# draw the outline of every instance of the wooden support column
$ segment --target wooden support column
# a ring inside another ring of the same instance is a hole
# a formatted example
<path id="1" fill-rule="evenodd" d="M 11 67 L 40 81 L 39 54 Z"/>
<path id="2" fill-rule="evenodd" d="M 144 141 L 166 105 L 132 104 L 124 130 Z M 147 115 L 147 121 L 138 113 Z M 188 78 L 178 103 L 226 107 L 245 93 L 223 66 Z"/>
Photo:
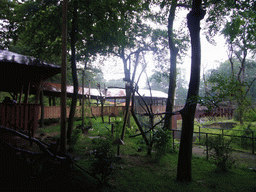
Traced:
<path id="1" fill-rule="evenodd" d="M 26 91 L 24 100 L 24 104 L 27 104 L 28 102 L 29 95 L 30 89 L 30 82 L 28 82 L 28 84 L 26 86 Z"/>
<path id="2" fill-rule="evenodd" d="M 48 98 L 49 102 L 49 106 L 52 106 L 52 96 L 49 95 Z"/>
<path id="3" fill-rule="evenodd" d="M 55 96 L 52 96 L 53 104 L 53 106 L 56 106 L 56 101 Z"/>
<path id="4" fill-rule="evenodd" d="M 21 101 L 23 93 L 23 84 L 20 91 L 19 102 L 20 104 L 21 102 Z"/>
<path id="5" fill-rule="evenodd" d="M 38 81 L 40 82 L 35 83 L 36 92 L 35 103 L 38 104 L 39 102 L 40 92 L 42 88 L 42 80 Z"/>
<path id="6" fill-rule="evenodd" d="M 82 83 L 82 128 L 84 128 L 84 115 L 85 117 L 84 112 L 84 78 L 85 74 L 83 69 Z"/>
<path id="7" fill-rule="evenodd" d="M 41 90 L 40 93 L 40 100 L 41 110 L 41 114 L 39 126 L 42 127 L 44 126 L 44 100 L 43 96 L 44 98 L 43 90 Z"/>

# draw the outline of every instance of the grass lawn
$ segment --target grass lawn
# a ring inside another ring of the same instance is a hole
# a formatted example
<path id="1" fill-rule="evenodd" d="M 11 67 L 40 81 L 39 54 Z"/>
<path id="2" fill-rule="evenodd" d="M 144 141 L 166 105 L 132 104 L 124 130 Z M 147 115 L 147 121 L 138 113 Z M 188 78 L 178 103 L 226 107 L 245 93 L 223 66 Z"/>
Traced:
<path id="1" fill-rule="evenodd" d="M 256 191 L 256 172 L 247 168 L 245 164 L 241 167 L 233 167 L 230 171 L 223 173 L 219 173 L 215 171 L 216 167 L 211 160 L 206 162 L 205 158 L 197 157 L 193 157 L 192 162 L 192 182 L 180 182 L 176 181 L 178 154 L 177 152 L 169 153 L 160 159 L 156 159 L 156 153 L 152 152 L 152 157 L 147 156 L 146 153 L 145 145 L 140 137 L 129 138 L 129 135 L 135 134 L 135 127 L 126 132 L 124 141 L 125 145 L 120 147 L 120 151 L 121 159 L 115 162 L 113 172 L 109 177 L 108 185 L 98 186 L 97 180 L 87 174 L 74 166 L 73 171 L 69 172 L 63 181 L 65 182 L 64 189 L 66 185 L 75 186 L 79 189 L 83 189 L 89 191 L 112 191 L 110 192 L 120 191 L 124 192 L 137 191 L 157 192 L 162 191 L 232 191 Z M 92 141 L 91 137 L 99 136 L 107 139 L 110 138 L 111 133 L 110 131 L 111 125 L 102 123 L 100 119 L 92 119 L 93 127 L 85 134 L 79 133 L 75 144 L 68 147 L 70 154 L 77 159 L 76 163 L 85 169 L 90 170 L 90 158 L 88 155 L 93 149 Z M 60 129 L 59 125 L 39 129 L 39 132 L 47 135 L 53 133 L 59 133 Z M 74 127 L 82 123 L 79 121 L 74 123 Z M 56 182 L 53 177 L 52 177 L 47 181 Z M 117 147 L 113 145 L 113 149 L 116 153 Z M 138 151 L 139 146 L 143 150 L 139 153 Z M 120 132 L 120 127 L 115 129 Z M 118 136 L 115 132 L 114 137 Z M 108 122 L 107 118 L 105 122 Z"/>

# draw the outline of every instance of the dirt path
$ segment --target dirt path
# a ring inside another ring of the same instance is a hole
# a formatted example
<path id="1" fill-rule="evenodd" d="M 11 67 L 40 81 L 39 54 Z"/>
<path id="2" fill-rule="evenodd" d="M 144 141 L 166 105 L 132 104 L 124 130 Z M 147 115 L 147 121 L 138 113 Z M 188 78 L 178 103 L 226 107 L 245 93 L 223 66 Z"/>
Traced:
<path id="1" fill-rule="evenodd" d="M 232 155 L 233 157 L 236 161 L 236 165 L 241 166 L 247 165 L 246 166 L 246 167 L 251 168 L 255 168 L 256 170 L 256 154 L 241 152 L 233 151 Z M 194 156 L 206 157 L 206 148 L 203 146 L 193 146 L 192 152 Z"/>

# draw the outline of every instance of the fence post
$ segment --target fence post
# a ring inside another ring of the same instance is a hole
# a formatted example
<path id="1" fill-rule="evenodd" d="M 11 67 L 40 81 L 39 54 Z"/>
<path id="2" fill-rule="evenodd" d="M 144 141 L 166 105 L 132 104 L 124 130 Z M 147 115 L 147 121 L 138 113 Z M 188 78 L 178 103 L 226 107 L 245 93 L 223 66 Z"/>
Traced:
<path id="1" fill-rule="evenodd" d="M 174 130 L 172 130 L 173 142 L 173 151 L 175 146 L 174 145 Z"/>
<path id="2" fill-rule="evenodd" d="M 200 125 L 199 128 L 199 144 L 201 144 L 200 133 Z"/>
<path id="3" fill-rule="evenodd" d="M 111 131 L 113 137 L 114 134 L 114 123 L 111 123 Z"/>
<path id="4" fill-rule="evenodd" d="M 206 147 L 207 157 L 207 161 L 208 159 L 208 133 L 206 133 Z"/>
<path id="5" fill-rule="evenodd" d="M 254 138 L 255 140 L 254 136 L 254 132 L 252 130 L 252 152 L 254 155 Z"/>
<path id="6" fill-rule="evenodd" d="M 224 131 L 223 127 L 222 130 L 222 136 L 223 138 Z"/>

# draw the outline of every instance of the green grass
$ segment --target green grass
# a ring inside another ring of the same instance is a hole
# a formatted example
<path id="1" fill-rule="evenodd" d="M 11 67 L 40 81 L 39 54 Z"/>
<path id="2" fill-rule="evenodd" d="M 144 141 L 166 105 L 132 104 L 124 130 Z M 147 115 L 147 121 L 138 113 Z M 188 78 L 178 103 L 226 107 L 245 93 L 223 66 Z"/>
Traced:
<path id="1" fill-rule="evenodd" d="M 239 124 L 230 130 L 225 130 L 224 128 L 223 133 L 221 129 L 205 128 L 202 127 L 202 125 L 209 125 L 213 123 L 212 121 L 208 121 L 201 125 L 197 123 L 195 123 L 194 130 L 194 132 L 199 132 L 199 126 L 200 128 L 200 134 L 201 138 L 205 138 L 206 134 L 204 133 L 208 133 L 208 137 L 210 137 L 215 136 L 211 134 L 219 134 L 228 135 L 230 136 L 225 136 L 226 139 L 231 139 L 232 137 L 231 147 L 235 150 L 247 152 L 252 152 L 252 143 L 251 139 L 247 138 L 242 138 L 239 136 L 244 136 L 251 137 L 252 135 L 251 131 L 250 130 L 256 131 L 256 123 L 254 122 L 247 122 L 243 125 L 241 125 Z M 220 122 L 235 122 L 234 120 L 230 120 L 220 119 L 219 123 Z M 248 125 L 250 129 L 246 134 L 245 130 L 248 128 Z M 254 148 L 256 151 L 256 141 L 254 144 Z M 256 132 L 254 132 L 254 137 L 256 136 Z M 197 137 L 199 134 L 199 133 L 196 133 Z M 240 137 L 235 137 L 238 136 Z"/>
<path id="2" fill-rule="evenodd" d="M 165 156 L 159 164 L 154 163 L 147 157 L 140 157 L 142 162 L 138 162 L 138 166 L 133 163 L 131 167 L 129 167 L 130 163 L 126 163 L 122 169 L 115 174 L 113 184 L 115 185 L 115 189 L 110 191 L 128 191 L 126 192 L 135 191 L 182 191 L 237 191 L 255 191 L 256 189 L 255 179 L 256 177 L 255 173 L 249 170 L 243 169 L 232 169 L 231 171 L 224 173 L 216 173 L 215 170 L 216 166 L 207 161 L 201 158 L 193 158 L 192 163 L 192 174 L 193 182 L 180 182 L 176 181 L 176 167 L 178 158 L 177 154 L 170 154 Z"/>
<path id="3" fill-rule="evenodd" d="M 219 173 L 215 172 L 216 168 L 212 161 L 206 161 L 205 158 L 195 157 L 192 158 L 192 182 L 180 182 L 176 181 L 178 157 L 178 153 L 172 153 L 162 157 L 160 160 L 156 161 L 155 154 L 153 151 L 152 158 L 146 155 L 147 150 L 141 136 L 133 138 L 128 137 L 134 133 L 135 128 L 128 131 L 125 135 L 124 141 L 125 145 L 120 147 L 121 160 L 115 163 L 115 167 L 114 172 L 109 181 L 110 186 L 96 187 L 99 191 L 114 192 L 122 191 L 126 192 L 135 191 L 145 191 L 149 192 L 162 191 L 230 191 L 256 191 L 256 183 L 255 185 L 256 176 L 255 172 L 246 168 L 247 164 L 243 164 L 243 168 L 234 167 L 229 171 L 225 173 Z M 101 118 L 93 119 L 92 117 L 92 129 L 90 130 L 88 135 L 80 135 L 78 138 L 76 143 L 73 147 L 72 155 L 77 158 L 77 164 L 88 170 L 90 169 L 90 157 L 84 155 L 91 150 L 93 150 L 92 141 L 88 136 L 99 136 L 107 138 L 111 135 L 106 126 L 110 129 L 111 125 L 102 123 Z M 93 183 L 94 188 L 98 183 L 92 178 L 78 169 L 75 169 L 72 176 L 69 181 L 73 184 L 91 187 L 93 186 L 89 183 Z M 60 126 L 54 126 L 42 130 L 46 132 L 54 132 L 60 130 Z M 82 121 L 74 122 L 74 126 L 80 125 Z M 142 147 L 142 152 L 138 152 L 138 147 Z M 106 117 L 104 122 L 109 122 Z M 115 133 L 113 137 L 118 137 Z M 117 147 L 113 146 L 115 151 Z M 91 182 L 84 182 L 89 180 Z"/>

